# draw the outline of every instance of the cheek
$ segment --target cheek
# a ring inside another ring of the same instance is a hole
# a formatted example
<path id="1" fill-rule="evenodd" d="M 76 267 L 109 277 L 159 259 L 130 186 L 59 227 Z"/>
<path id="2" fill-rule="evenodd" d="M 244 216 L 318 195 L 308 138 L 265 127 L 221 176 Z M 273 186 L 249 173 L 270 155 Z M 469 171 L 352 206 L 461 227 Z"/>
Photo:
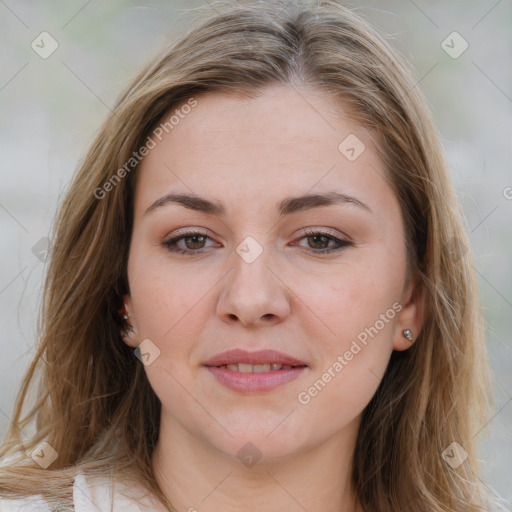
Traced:
<path id="1" fill-rule="evenodd" d="M 202 295 L 195 286 L 191 286 L 190 281 L 183 283 L 177 278 L 171 279 L 163 274 L 158 274 L 139 281 L 132 289 L 133 297 L 137 298 L 134 302 L 134 309 L 137 313 L 137 324 L 140 334 L 153 340 L 163 348 L 168 347 L 178 337 L 183 339 L 188 331 L 191 335 L 202 326 L 199 319 L 201 308 L 200 300 Z"/>
<path id="2" fill-rule="evenodd" d="M 345 295 L 347 302 L 339 304 L 347 306 L 347 310 L 339 309 L 329 318 L 335 334 L 324 338 L 317 346 L 317 350 L 321 352 L 321 357 L 306 385 L 300 389 L 295 399 L 304 421 L 311 423 L 312 428 L 317 425 L 320 417 L 324 436 L 334 434 L 340 427 L 353 421 L 366 407 L 378 389 L 392 353 L 392 339 L 399 303 L 390 303 L 386 297 L 375 298 L 374 304 L 370 310 L 364 294 L 360 296 L 355 292 Z"/>
<path id="3" fill-rule="evenodd" d="M 370 349 L 364 349 L 344 366 L 339 360 L 334 360 L 323 372 L 296 396 L 297 410 L 301 415 L 311 426 L 323 430 L 323 437 L 336 433 L 341 428 L 353 422 L 364 410 L 374 395 L 379 386 L 390 355 L 389 351 L 385 351 Z M 342 365 L 343 369 L 339 370 Z"/>
<path id="4" fill-rule="evenodd" d="M 317 276 L 300 280 L 302 290 L 299 295 L 306 297 L 306 304 L 325 324 L 331 336 L 326 335 L 325 340 L 332 340 L 331 344 L 338 346 L 343 345 L 377 323 L 377 328 L 383 335 L 390 336 L 398 306 L 395 305 L 400 299 L 402 281 L 400 277 L 401 272 L 396 271 L 372 258 L 368 258 L 369 264 L 362 260 L 357 265 L 345 266 L 341 271 L 330 273 L 326 279 L 321 279 Z"/>
<path id="5" fill-rule="evenodd" d="M 364 408 L 375 392 L 383 376 L 393 349 L 393 336 L 398 314 L 403 309 L 399 301 L 401 288 L 400 274 L 389 268 L 390 262 L 376 265 L 377 258 L 370 260 L 374 264 L 367 264 L 361 259 L 358 266 L 346 267 L 340 272 L 331 275 L 328 286 L 323 286 L 319 280 L 302 280 L 304 296 L 308 297 L 308 307 L 315 312 L 322 323 L 316 322 L 316 333 L 321 329 L 325 334 L 319 337 L 310 329 L 310 338 L 315 340 L 316 349 L 320 356 L 316 365 L 310 391 L 303 389 L 306 394 L 304 399 L 323 403 L 325 407 L 331 400 L 342 408 L 346 406 L 345 412 L 349 416 L 358 412 Z"/>
<path id="6" fill-rule="evenodd" d="M 187 403 L 187 397 L 182 384 L 190 381 L 190 354 L 198 340 L 204 324 L 204 303 L 200 300 L 203 293 L 182 273 L 169 271 L 165 265 L 152 264 L 146 266 L 145 270 L 135 274 L 131 288 L 133 306 L 137 316 L 137 327 L 140 340 L 149 338 L 158 348 L 158 356 L 145 370 L 151 386 L 159 398 L 164 402 L 171 397 L 176 407 L 181 408 Z"/>
<path id="7" fill-rule="evenodd" d="M 130 292 L 134 310 L 137 316 L 136 321 L 140 334 L 160 342 L 167 338 L 175 330 L 192 323 L 188 318 L 204 294 L 204 288 L 208 286 L 205 282 L 199 287 L 197 280 L 197 272 L 194 276 L 184 268 L 170 265 L 168 256 L 162 248 L 153 246 L 146 242 L 138 242 L 132 244 L 128 266 L 128 275 L 130 286 Z"/>
<path id="8" fill-rule="evenodd" d="M 195 361 L 194 354 L 204 335 L 205 324 L 212 314 L 212 306 L 209 295 L 217 282 L 211 271 L 200 272 L 196 270 L 192 273 L 175 267 L 171 269 L 168 262 L 154 261 L 150 264 L 144 265 L 138 272 L 134 272 L 130 288 L 134 311 L 137 316 L 136 320 L 139 339 L 150 339 L 159 349 L 158 358 L 149 366 L 145 368 L 151 386 L 162 401 L 171 396 L 182 408 L 186 401 L 182 386 L 190 382 Z"/>

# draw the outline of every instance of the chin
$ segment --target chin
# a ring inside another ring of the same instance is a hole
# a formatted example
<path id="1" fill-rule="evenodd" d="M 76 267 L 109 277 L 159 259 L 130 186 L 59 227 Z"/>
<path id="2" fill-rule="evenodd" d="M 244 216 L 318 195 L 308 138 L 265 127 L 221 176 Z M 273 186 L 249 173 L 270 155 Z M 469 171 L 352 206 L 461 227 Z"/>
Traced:
<path id="1" fill-rule="evenodd" d="M 278 423 L 283 420 L 282 416 L 279 421 L 274 421 L 271 428 L 267 423 L 259 423 L 255 421 L 242 421 L 235 423 L 230 423 L 229 435 L 225 431 L 220 437 L 212 438 L 206 433 L 205 438 L 212 446 L 230 458 L 234 457 L 242 461 L 247 457 L 258 460 L 260 464 L 266 462 L 278 462 L 283 460 L 299 451 L 308 449 L 308 445 L 314 445 L 314 440 L 305 437 L 304 429 Z"/>

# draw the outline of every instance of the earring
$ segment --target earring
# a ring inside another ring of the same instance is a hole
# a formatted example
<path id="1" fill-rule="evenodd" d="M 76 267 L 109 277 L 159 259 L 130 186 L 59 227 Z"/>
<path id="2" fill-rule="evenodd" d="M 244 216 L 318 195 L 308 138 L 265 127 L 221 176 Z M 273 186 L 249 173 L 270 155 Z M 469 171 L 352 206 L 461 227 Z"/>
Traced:
<path id="1" fill-rule="evenodd" d="M 130 333 L 134 332 L 134 330 L 131 324 L 127 322 L 126 322 L 131 315 L 128 313 L 126 304 L 123 304 L 123 308 L 122 306 L 118 311 L 119 316 L 123 319 L 123 323 L 125 323 L 126 324 L 124 329 L 122 330 L 121 334 L 122 338 L 128 338 L 130 334 Z"/>
<path id="2" fill-rule="evenodd" d="M 119 310 L 118 308 L 118 314 L 125 320 L 127 320 L 131 315 L 128 313 L 126 304 L 123 304 L 123 308 L 122 306 Z"/>
<path id="3" fill-rule="evenodd" d="M 402 332 L 403 336 L 409 340 L 410 341 L 411 341 L 413 337 L 412 332 L 410 329 L 404 329 Z"/>

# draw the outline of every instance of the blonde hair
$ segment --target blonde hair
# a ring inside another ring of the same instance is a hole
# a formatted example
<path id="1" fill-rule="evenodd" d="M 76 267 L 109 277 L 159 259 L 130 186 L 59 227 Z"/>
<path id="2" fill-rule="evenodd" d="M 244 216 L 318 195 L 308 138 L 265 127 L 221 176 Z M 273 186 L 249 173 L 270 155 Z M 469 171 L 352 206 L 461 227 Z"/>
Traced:
<path id="1" fill-rule="evenodd" d="M 38 349 L 17 398 L 12 424 L 0 453 L 2 457 L 15 457 L 0 470 L 0 493 L 24 496 L 39 493 L 51 500 L 70 503 L 69 489 L 76 471 L 134 474 L 167 505 L 152 472 L 151 457 L 159 435 L 160 403 L 149 384 L 142 365 L 120 338 L 117 311 L 128 288 L 126 266 L 132 225 L 135 164 L 127 168 L 126 163 L 143 146 L 164 115 L 198 94 L 219 91 L 256 96 L 272 85 L 310 86 L 327 93 L 357 122 L 371 131 L 402 210 L 408 253 L 409 275 L 416 277 L 425 297 L 425 324 L 415 344 L 405 352 L 394 352 L 377 392 L 364 411 L 355 450 L 352 480 L 364 511 L 471 512 L 486 510 L 486 491 L 478 476 L 475 437 L 488 413 L 491 385 L 469 242 L 430 111 L 410 72 L 384 39 L 363 19 L 335 1 L 303 1 L 216 5 L 217 14 L 202 19 L 166 51 L 143 70 L 122 95 L 91 146 L 66 195 L 54 229 L 54 247 L 46 279 L 39 331 Z M 45 439 L 59 454 L 49 469 L 41 469 L 27 455 Z M 468 453 L 466 462 L 454 469 L 440 455 L 455 441 Z M 36 401 L 26 415 L 23 411 L 36 378 L 40 378 Z M 97 192 L 123 167 L 127 171 L 106 193 Z M 36 432 L 25 440 L 21 432 L 36 420 Z"/>

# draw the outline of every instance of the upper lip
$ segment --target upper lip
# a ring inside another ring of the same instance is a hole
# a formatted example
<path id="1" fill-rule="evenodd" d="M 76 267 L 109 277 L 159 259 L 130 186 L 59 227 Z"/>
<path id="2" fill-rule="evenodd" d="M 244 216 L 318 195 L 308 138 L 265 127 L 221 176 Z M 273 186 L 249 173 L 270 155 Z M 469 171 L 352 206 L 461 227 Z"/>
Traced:
<path id="1" fill-rule="evenodd" d="M 273 350 L 262 350 L 253 352 L 249 352 L 242 349 L 232 349 L 216 355 L 202 364 L 206 366 L 220 366 L 229 364 L 242 363 L 255 365 L 276 363 L 277 364 L 295 366 L 307 366 L 306 363 L 284 353 Z"/>

